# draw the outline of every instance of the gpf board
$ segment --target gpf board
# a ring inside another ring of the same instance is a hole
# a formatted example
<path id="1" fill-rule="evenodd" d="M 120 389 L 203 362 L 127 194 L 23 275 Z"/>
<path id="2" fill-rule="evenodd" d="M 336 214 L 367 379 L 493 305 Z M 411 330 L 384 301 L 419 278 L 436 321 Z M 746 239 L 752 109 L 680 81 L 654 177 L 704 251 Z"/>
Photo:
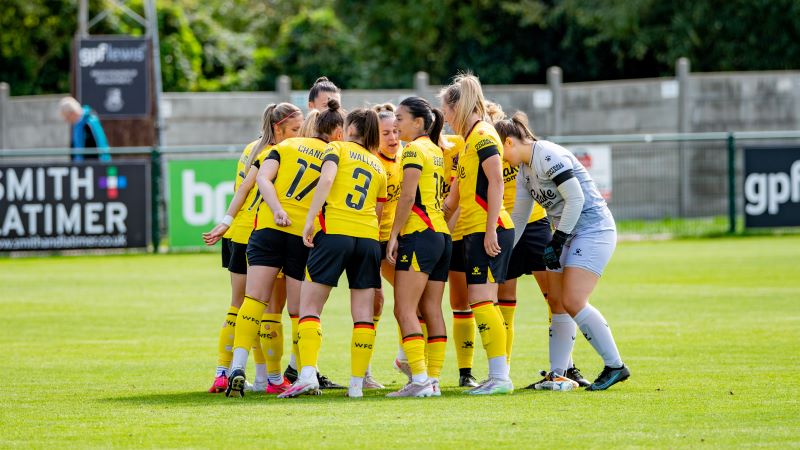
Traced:
<path id="1" fill-rule="evenodd" d="M 0 169 L 0 251 L 37 251 L 79 249 L 147 247 L 149 235 L 150 189 L 148 163 L 128 161 L 112 163 L 4 165 Z"/>
<path id="2" fill-rule="evenodd" d="M 77 96 L 81 104 L 89 106 L 97 112 L 100 117 L 123 118 L 145 117 L 149 115 L 151 99 L 149 87 L 150 48 L 147 40 L 142 38 L 114 37 L 93 37 L 79 39 L 76 57 Z"/>
<path id="3" fill-rule="evenodd" d="M 784 146 L 782 147 L 752 147 L 744 149 L 744 173 L 745 227 L 781 227 L 800 226 L 800 146 Z"/>
<path id="4" fill-rule="evenodd" d="M 167 162 L 168 200 L 168 235 L 170 248 L 199 248 L 204 246 L 201 234 L 210 230 L 224 218 L 228 205 L 233 196 L 237 162 L 236 159 L 172 159 Z"/>

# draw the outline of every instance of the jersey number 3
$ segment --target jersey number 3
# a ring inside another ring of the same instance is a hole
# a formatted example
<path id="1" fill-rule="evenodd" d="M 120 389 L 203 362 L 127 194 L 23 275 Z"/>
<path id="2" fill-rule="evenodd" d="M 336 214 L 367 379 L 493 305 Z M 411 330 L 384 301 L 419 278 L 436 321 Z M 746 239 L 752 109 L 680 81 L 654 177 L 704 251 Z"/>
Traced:
<path id="1" fill-rule="evenodd" d="M 372 173 L 362 168 L 356 168 L 351 177 L 357 181 L 353 189 L 357 192 L 347 194 L 345 201 L 347 206 L 356 210 L 360 210 L 364 207 L 372 177 Z M 363 174 L 364 182 L 359 185 L 359 180 Z M 355 196 L 358 195 L 358 201 L 355 201 Z"/>

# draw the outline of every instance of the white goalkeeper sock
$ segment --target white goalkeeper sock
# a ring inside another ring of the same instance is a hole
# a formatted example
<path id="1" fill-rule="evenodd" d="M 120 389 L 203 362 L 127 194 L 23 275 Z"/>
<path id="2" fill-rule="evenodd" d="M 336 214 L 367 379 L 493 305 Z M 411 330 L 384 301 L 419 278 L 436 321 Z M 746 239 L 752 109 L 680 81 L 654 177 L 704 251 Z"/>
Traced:
<path id="1" fill-rule="evenodd" d="M 565 372 L 570 366 L 571 354 L 573 350 L 576 334 L 576 323 L 567 313 L 561 314 L 553 314 L 550 329 L 549 347 L 550 365 L 550 370 L 558 375 L 563 376 Z"/>
<path id="2" fill-rule="evenodd" d="M 607 322 L 600 312 L 591 305 L 587 304 L 574 318 L 585 337 L 604 361 L 605 366 L 617 368 L 623 365 L 619 352 Z"/>

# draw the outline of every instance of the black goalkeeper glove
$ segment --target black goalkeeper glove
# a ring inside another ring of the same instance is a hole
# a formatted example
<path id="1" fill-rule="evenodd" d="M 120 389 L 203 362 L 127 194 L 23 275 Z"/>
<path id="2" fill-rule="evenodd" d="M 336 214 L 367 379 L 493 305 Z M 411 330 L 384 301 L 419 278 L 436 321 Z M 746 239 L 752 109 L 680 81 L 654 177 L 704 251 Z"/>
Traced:
<path id="1" fill-rule="evenodd" d="M 570 235 L 558 230 L 557 229 L 554 233 L 550 242 L 545 248 L 543 254 L 543 264 L 549 269 L 556 270 L 561 268 L 560 262 L 560 258 L 564 244 Z"/>

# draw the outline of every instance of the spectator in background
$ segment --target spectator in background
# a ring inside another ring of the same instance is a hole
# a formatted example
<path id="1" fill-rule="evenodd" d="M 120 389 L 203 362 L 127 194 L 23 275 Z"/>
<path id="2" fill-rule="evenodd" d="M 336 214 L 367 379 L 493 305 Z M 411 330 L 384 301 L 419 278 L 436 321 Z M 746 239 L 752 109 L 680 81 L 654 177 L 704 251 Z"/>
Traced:
<path id="1" fill-rule="evenodd" d="M 72 151 L 71 157 L 73 162 L 97 159 L 106 162 L 111 160 L 108 150 L 109 146 L 103 129 L 99 119 L 94 111 L 88 106 L 82 106 L 74 97 L 63 97 L 59 103 L 59 112 L 66 122 L 72 126 L 71 142 L 70 146 L 74 149 L 82 149 L 97 148 L 97 152 Z"/>

